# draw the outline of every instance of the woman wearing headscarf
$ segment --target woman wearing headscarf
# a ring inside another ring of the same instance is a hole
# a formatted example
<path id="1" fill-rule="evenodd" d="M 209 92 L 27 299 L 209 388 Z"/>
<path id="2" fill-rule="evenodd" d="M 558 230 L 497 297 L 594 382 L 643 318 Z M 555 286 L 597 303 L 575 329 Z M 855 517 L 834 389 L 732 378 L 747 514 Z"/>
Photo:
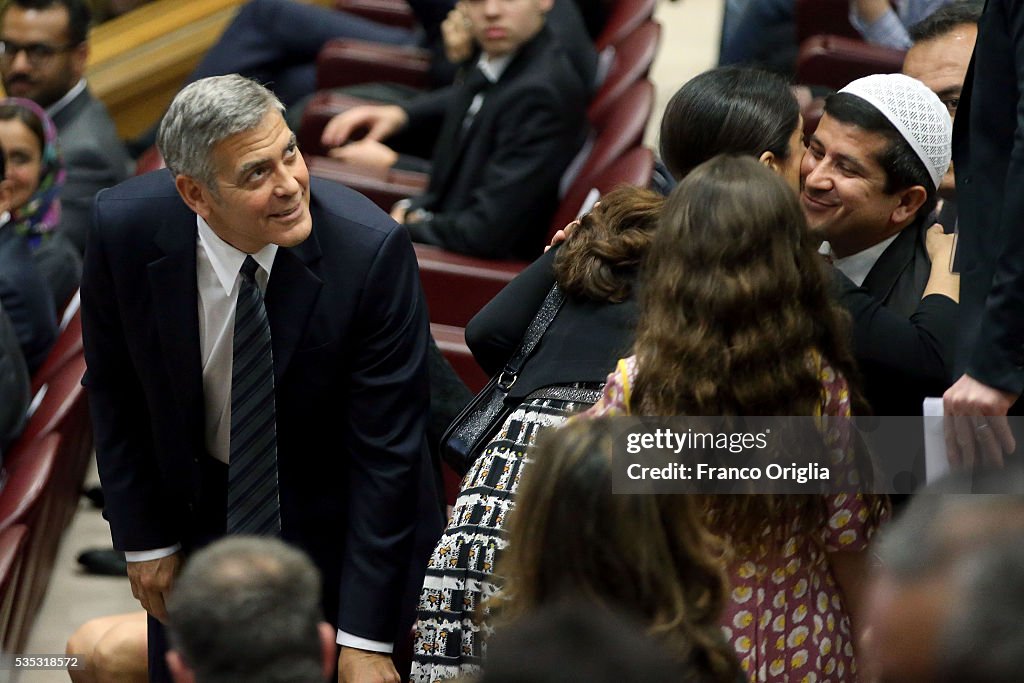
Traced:
<path id="1" fill-rule="evenodd" d="M 62 215 L 59 196 L 64 183 L 65 171 L 60 152 L 56 127 L 44 111 L 32 101 L 21 98 L 0 99 L 0 142 L 4 149 L 6 164 L 6 178 L 11 188 L 11 226 L 27 240 L 38 269 L 49 284 L 53 294 L 55 309 L 59 313 L 72 297 L 80 282 L 82 269 L 81 259 L 71 242 L 55 231 Z"/>

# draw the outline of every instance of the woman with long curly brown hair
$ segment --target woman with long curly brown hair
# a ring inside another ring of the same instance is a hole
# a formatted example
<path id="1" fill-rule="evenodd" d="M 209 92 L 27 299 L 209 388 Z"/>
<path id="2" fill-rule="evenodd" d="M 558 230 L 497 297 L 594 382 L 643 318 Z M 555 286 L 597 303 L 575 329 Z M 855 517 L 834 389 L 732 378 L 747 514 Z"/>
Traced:
<path id="1" fill-rule="evenodd" d="M 623 435 L 610 418 L 570 424 L 546 434 L 537 447 L 533 464 L 523 475 L 518 496 L 518 506 L 510 521 L 509 546 L 498 570 L 506 578 L 497 629 L 514 623 L 517 619 L 561 600 L 580 599 L 637 618 L 680 664 L 680 683 L 733 683 L 742 679 L 737 662 L 717 623 L 727 597 L 718 540 L 704 528 L 700 509 L 690 495 L 615 495 L 612 491 L 612 450 Z"/>
<path id="2" fill-rule="evenodd" d="M 795 195 L 782 179 L 751 159 L 722 156 L 702 164 L 686 176 L 668 200 L 641 281 L 641 315 L 633 357 L 623 360 L 606 385 L 603 398 L 587 415 L 849 416 L 857 396 L 848 383 L 855 369 L 847 342 L 845 313 L 828 296 L 827 277 Z M 722 495 L 701 498 L 708 526 L 726 541 L 731 594 L 721 623 L 750 681 L 856 681 L 852 620 L 860 604 L 860 579 L 866 570 L 868 540 L 884 511 L 884 499 L 875 496 Z M 848 443 L 827 443 L 844 449 L 849 467 L 853 456 Z"/>

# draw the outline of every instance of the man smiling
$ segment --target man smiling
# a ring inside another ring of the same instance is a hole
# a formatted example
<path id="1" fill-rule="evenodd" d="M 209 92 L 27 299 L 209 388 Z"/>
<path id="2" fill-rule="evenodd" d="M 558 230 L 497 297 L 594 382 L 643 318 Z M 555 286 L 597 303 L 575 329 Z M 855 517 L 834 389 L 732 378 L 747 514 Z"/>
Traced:
<path id="1" fill-rule="evenodd" d="M 940 394 L 949 384 L 958 282 L 947 270 L 951 236 L 942 236 L 940 228 L 927 232 L 927 219 L 935 206 L 937 189 L 950 161 L 951 122 L 945 106 L 925 85 L 909 77 L 894 74 L 872 76 L 855 81 L 827 100 L 822 120 L 812 136 L 801 167 L 801 201 L 811 230 L 827 241 L 839 276 L 840 297 L 854 317 L 855 350 L 865 378 L 865 394 L 877 414 L 920 415 L 922 398 Z"/>
<path id="2" fill-rule="evenodd" d="M 338 629 L 339 679 L 344 683 L 390 683 L 399 679 L 387 653 L 408 624 L 400 623 L 400 604 L 410 566 L 427 397 L 425 359 L 428 331 L 413 251 L 405 231 L 363 197 L 340 186 L 310 179 L 278 100 L 262 86 L 236 75 L 199 80 L 178 93 L 161 125 L 158 143 L 169 169 L 135 178 L 99 195 L 82 288 L 83 327 L 97 456 L 115 548 L 125 551 L 133 592 L 150 615 L 150 664 L 154 680 L 163 680 L 161 620 L 182 557 L 225 533 L 277 535 L 307 551 L 325 576 L 323 614 Z M 440 518 L 419 520 L 439 530 Z"/>

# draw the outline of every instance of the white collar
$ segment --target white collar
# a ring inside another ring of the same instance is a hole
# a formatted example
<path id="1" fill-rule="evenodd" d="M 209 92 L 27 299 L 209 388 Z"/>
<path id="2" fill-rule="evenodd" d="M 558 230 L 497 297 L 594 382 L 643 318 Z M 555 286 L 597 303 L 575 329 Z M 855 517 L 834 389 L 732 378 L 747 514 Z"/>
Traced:
<path id="1" fill-rule="evenodd" d="M 248 254 L 239 250 L 219 237 L 203 218 L 197 214 L 198 238 L 208 257 L 215 274 L 224 290 L 226 295 L 230 296 L 241 268 Z M 251 255 L 265 272 L 269 275 L 279 246 L 275 244 L 268 244 L 257 252 Z"/>
<path id="2" fill-rule="evenodd" d="M 62 97 L 56 102 L 46 109 L 46 112 L 51 119 L 62 110 L 76 97 L 86 89 L 86 80 L 82 78 Z"/>
<path id="3" fill-rule="evenodd" d="M 833 265 L 842 272 L 859 287 L 863 285 L 864 281 L 881 255 L 900 233 L 898 233 L 866 249 L 846 257 L 834 259 Z"/>
<path id="4" fill-rule="evenodd" d="M 11 218 L 11 214 L 9 211 L 5 211 L 0 214 L 0 229 L 2 229 L 9 224 Z"/>
<path id="5" fill-rule="evenodd" d="M 481 54 L 476 65 L 484 75 L 492 84 L 498 82 L 515 55 L 515 52 L 498 57 L 492 58 L 488 58 L 485 54 Z"/>

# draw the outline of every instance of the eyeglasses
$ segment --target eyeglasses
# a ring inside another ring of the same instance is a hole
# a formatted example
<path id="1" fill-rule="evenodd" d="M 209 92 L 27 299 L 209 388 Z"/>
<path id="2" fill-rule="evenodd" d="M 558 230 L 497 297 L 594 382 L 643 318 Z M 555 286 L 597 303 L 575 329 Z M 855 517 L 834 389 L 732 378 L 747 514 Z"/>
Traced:
<path id="1" fill-rule="evenodd" d="M 13 63 L 19 52 L 24 52 L 26 58 L 31 66 L 36 67 L 50 60 L 58 54 L 74 49 L 77 45 L 71 44 L 56 46 L 43 43 L 36 43 L 24 44 L 8 40 L 0 40 L 0 63 L 7 65 Z"/>

